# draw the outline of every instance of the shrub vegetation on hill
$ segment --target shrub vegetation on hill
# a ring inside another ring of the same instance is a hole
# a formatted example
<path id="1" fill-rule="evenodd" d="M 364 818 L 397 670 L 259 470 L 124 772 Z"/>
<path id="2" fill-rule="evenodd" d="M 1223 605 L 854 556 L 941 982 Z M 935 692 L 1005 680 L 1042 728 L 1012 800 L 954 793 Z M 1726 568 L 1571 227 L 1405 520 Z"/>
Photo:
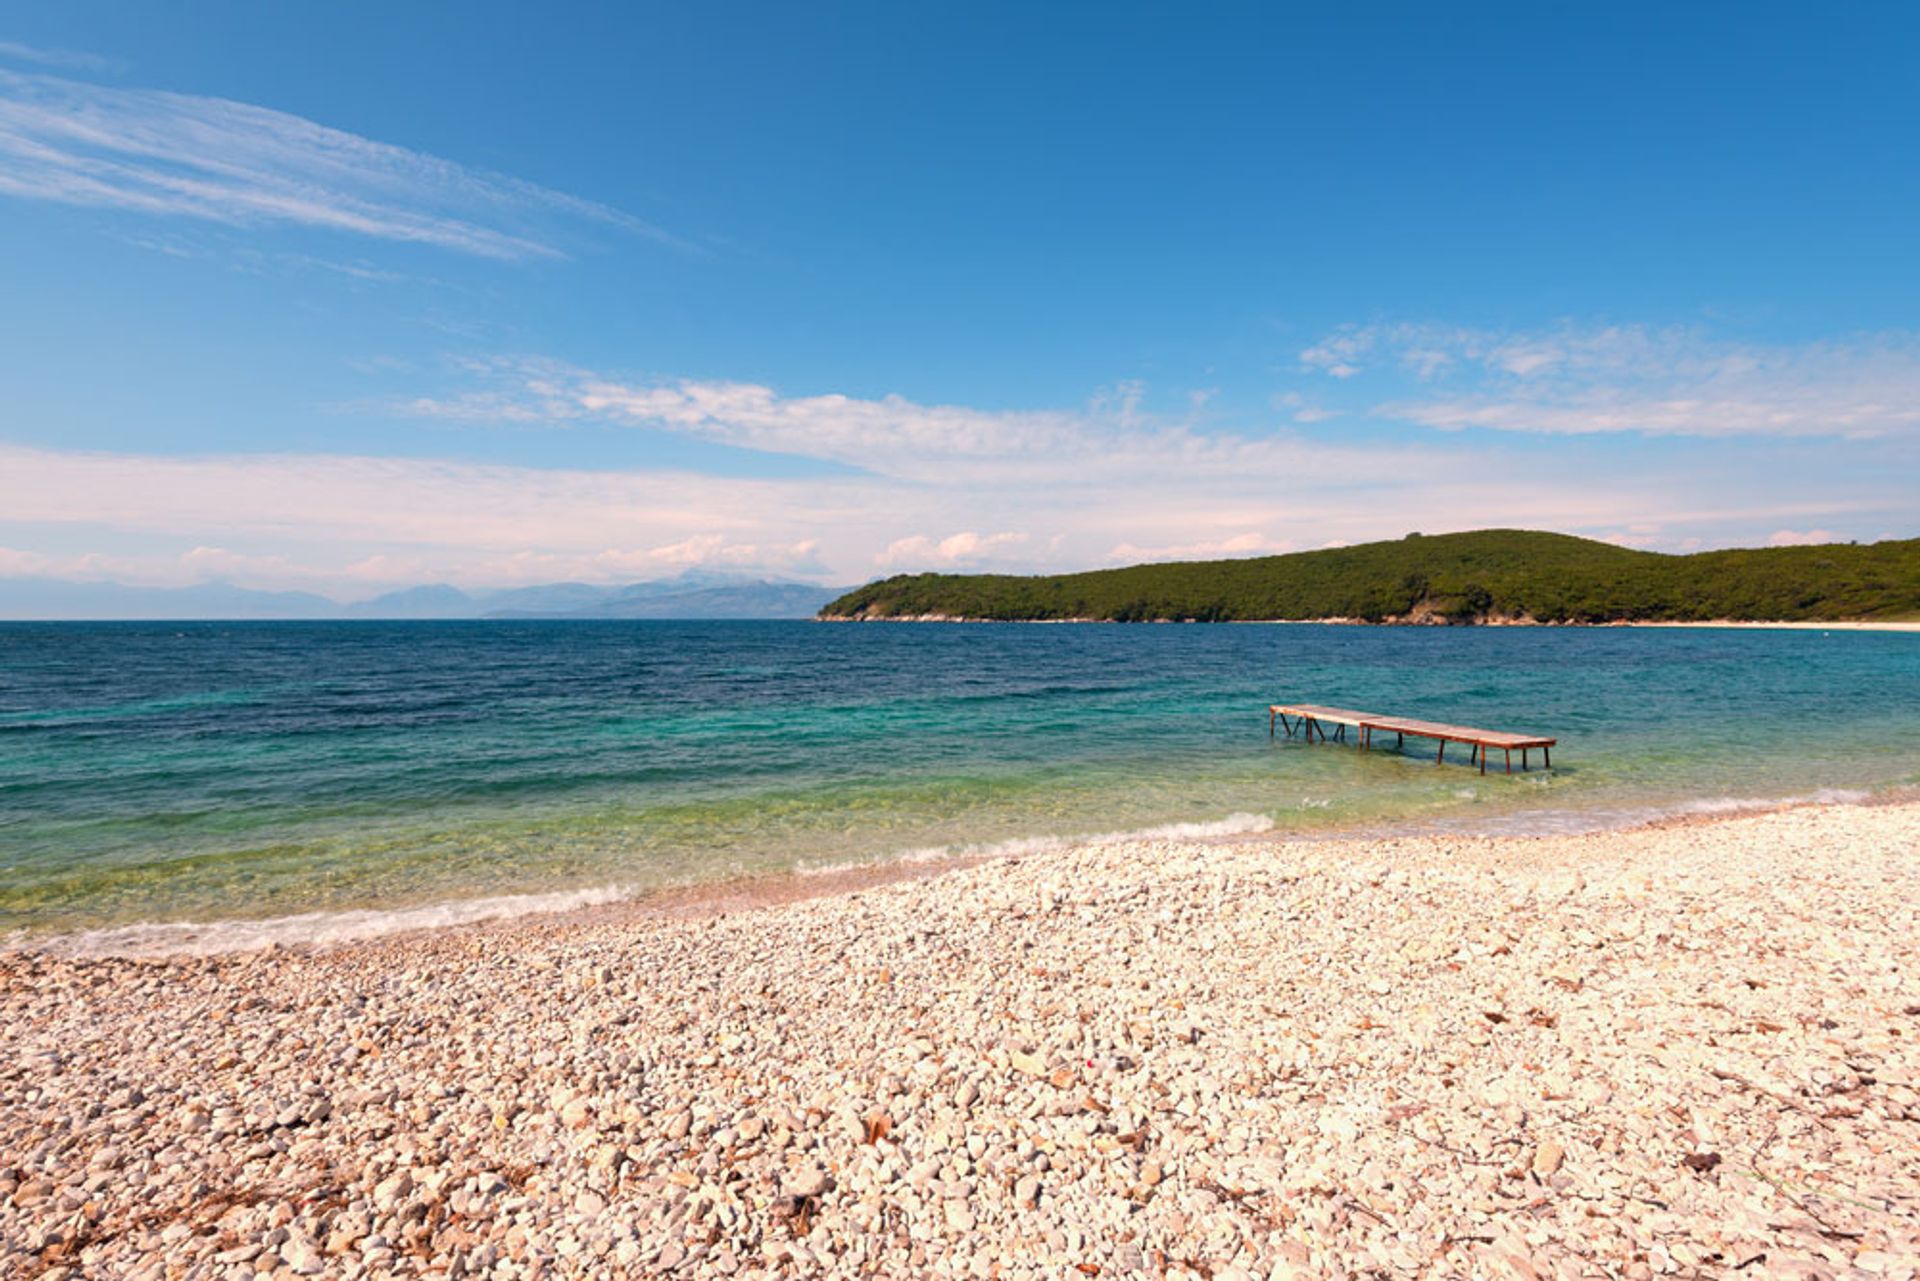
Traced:
<path id="1" fill-rule="evenodd" d="M 1056 576 L 918 574 L 897 576 L 869 584 L 834 600 L 821 611 L 822 618 L 873 619 L 925 616 L 991 620 L 1216 621 L 1344 618 L 1378 622 L 1476 622 L 1514 620 L 1577 623 L 1734 620 L 1801 621 L 1920 619 L 1920 539 L 1876 543 L 1730 550 L 1668 556 L 1560 534 L 1515 530 L 1484 530 L 1253 559 L 1153 564 Z"/>

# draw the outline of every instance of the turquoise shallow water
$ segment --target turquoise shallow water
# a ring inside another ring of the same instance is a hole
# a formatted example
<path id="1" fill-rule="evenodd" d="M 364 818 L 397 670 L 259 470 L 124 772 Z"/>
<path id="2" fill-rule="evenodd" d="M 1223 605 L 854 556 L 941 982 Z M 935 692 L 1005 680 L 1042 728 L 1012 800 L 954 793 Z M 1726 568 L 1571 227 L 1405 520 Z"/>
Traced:
<path id="1" fill-rule="evenodd" d="M 1443 827 L 1514 831 L 1598 825 L 1661 811 L 1920 782 L 1920 635 L 1853 632 L 1611 629 L 1388 629 L 1330 626 L 1096 626 L 478 622 L 474 623 L 0 624 L 0 933 L 32 936 L 149 922 L 259 918 L 605 888 L 626 894 L 671 884 L 1043 837 L 1203 823 L 1222 830 Z M 1267 739 L 1266 703 L 1311 700 L 1559 736 L 1555 771 L 1506 777 L 1407 756 Z"/>

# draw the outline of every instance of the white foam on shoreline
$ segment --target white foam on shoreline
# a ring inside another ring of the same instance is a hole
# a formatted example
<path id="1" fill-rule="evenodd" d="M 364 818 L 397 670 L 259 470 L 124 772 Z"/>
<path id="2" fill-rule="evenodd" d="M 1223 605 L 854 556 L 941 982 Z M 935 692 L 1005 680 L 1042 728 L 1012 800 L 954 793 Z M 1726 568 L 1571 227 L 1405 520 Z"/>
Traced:
<path id="1" fill-rule="evenodd" d="M 144 922 L 31 939 L 20 934 L 0 941 L 0 947 L 28 947 L 64 956 L 124 957 L 205 956 L 282 947 L 326 947 L 405 932 L 568 911 L 630 900 L 640 893 L 633 886 L 612 886 L 450 901 L 402 908 L 306 913 L 262 919 L 230 919 L 200 922 Z M 1015 857 L 1092 843 L 1149 839 L 1201 839 L 1259 833 L 1273 829 L 1271 817 L 1237 812 L 1215 821 L 1175 823 L 1135 830 L 1067 836 L 1034 836 L 989 843 L 925 847 L 842 862 L 791 869 L 798 876 L 821 876 L 855 868 L 893 864 Z"/>
<path id="2" fill-rule="evenodd" d="M 136 923 L 37 938 L 19 934 L 0 939 L 0 949 L 29 948 L 65 956 L 126 957 L 205 956 L 282 947 L 326 947 L 412 931 L 563 912 L 631 900 L 647 891 L 633 886 L 607 885 L 589 888 L 455 900 L 402 908 L 315 912 L 260 919 Z M 1782 797 L 1713 797 L 1644 808 L 1539 809 L 1420 822 L 1403 819 L 1376 826 L 1290 831 L 1287 840 L 1349 840 L 1443 834 L 1492 837 L 1577 835 L 1633 827 L 1664 819 L 1692 816 L 1726 816 L 1804 804 L 1856 804 L 1873 798 L 1874 791 L 1825 787 L 1811 793 Z M 915 864 L 1016 858 L 1094 844 L 1155 840 L 1201 841 L 1271 833 L 1277 827 L 1272 816 L 1237 811 L 1218 820 L 1181 822 L 1101 833 L 1018 837 L 994 842 L 936 845 L 786 869 L 783 874 L 817 877 L 898 863 Z"/>
<path id="3" fill-rule="evenodd" d="M 1023 856 L 1088 845 L 1143 840 L 1200 840 L 1268 832 L 1276 825 L 1271 817 L 1238 811 L 1219 820 L 1182 822 L 1101 833 L 1018 837 L 995 842 L 950 844 L 915 848 L 892 854 L 810 865 L 794 869 L 795 876 L 828 876 L 855 868 L 902 863 L 927 863 L 954 860 L 982 861 Z"/>
<path id="4" fill-rule="evenodd" d="M 626 900 L 632 892 L 618 885 L 557 892 L 498 896 L 386 910 L 373 909 L 308 913 L 253 920 L 239 919 L 198 922 L 147 922 L 82 931 L 37 941 L 38 948 L 61 955 L 142 957 L 199 956 L 264 949 L 276 946 L 322 946 L 342 944 L 400 932 L 567 911 Z"/>
<path id="5" fill-rule="evenodd" d="M 1515 836 L 1568 836 L 1631 828 L 1662 820 L 1698 816 L 1728 816 L 1810 804 L 1842 805 L 1863 803 L 1876 794 L 1866 789 L 1822 788 L 1810 793 L 1785 796 L 1709 797 L 1667 804 L 1636 807 L 1530 809 L 1491 815 L 1458 816 L 1416 825 L 1398 822 L 1385 828 L 1327 834 L 1333 838 L 1435 833 L 1492 837 Z"/>
<path id="6" fill-rule="evenodd" d="M 1697 800 L 1680 807 L 1680 812 L 1704 814 L 1733 813 L 1772 808 L 1784 805 L 1817 804 L 1855 804 L 1871 799 L 1873 792 L 1864 789 L 1824 788 L 1808 794 L 1781 799 L 1749 798 L 1712 798 Z"/>

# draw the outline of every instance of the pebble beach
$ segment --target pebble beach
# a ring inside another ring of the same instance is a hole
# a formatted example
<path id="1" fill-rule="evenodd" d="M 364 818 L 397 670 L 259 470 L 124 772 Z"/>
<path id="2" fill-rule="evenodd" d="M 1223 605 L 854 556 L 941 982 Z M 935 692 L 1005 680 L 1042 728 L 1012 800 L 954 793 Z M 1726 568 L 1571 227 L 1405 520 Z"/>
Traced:
<path id="1" fill-rule="evenodd" d="M 653 905 L 403 935 L 328 949 L 152 959 L 0 953 L 0 1275 L 11 1277 L 1138 1277 L 1914 1277 L 1920 1262 L 1920 804 L 1830 805 L 1567 837 L 1114 842 L 1077 846 L 778 902 Z"/>

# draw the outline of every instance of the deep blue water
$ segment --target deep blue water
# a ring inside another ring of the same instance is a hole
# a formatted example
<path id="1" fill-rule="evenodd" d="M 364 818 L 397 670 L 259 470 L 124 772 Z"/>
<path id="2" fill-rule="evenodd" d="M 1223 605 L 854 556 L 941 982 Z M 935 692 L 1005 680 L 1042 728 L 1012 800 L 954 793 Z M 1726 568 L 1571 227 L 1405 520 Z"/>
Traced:
<path id="1" fill-rule="evenodd" d="M 1447 825 L 1506 828 L 1616 821 L 1645 811 L 1920 781 L 1920 635 L 1853 632 L 1613 629 L 1396 629 L 1309 625 L 1167 626 L 604 622 L 0 624 L 0 933 L 62 931 L 136 921 L 260 917 L 610 885 L 627 889 L 888 856 L 929 848 L 1193 822 L 1295 828 Z M 1554 772 L 1484 777 L 1431 758 L 1268 740 L 1265 704 L 1288 698 L 1557 735 Z"/>

